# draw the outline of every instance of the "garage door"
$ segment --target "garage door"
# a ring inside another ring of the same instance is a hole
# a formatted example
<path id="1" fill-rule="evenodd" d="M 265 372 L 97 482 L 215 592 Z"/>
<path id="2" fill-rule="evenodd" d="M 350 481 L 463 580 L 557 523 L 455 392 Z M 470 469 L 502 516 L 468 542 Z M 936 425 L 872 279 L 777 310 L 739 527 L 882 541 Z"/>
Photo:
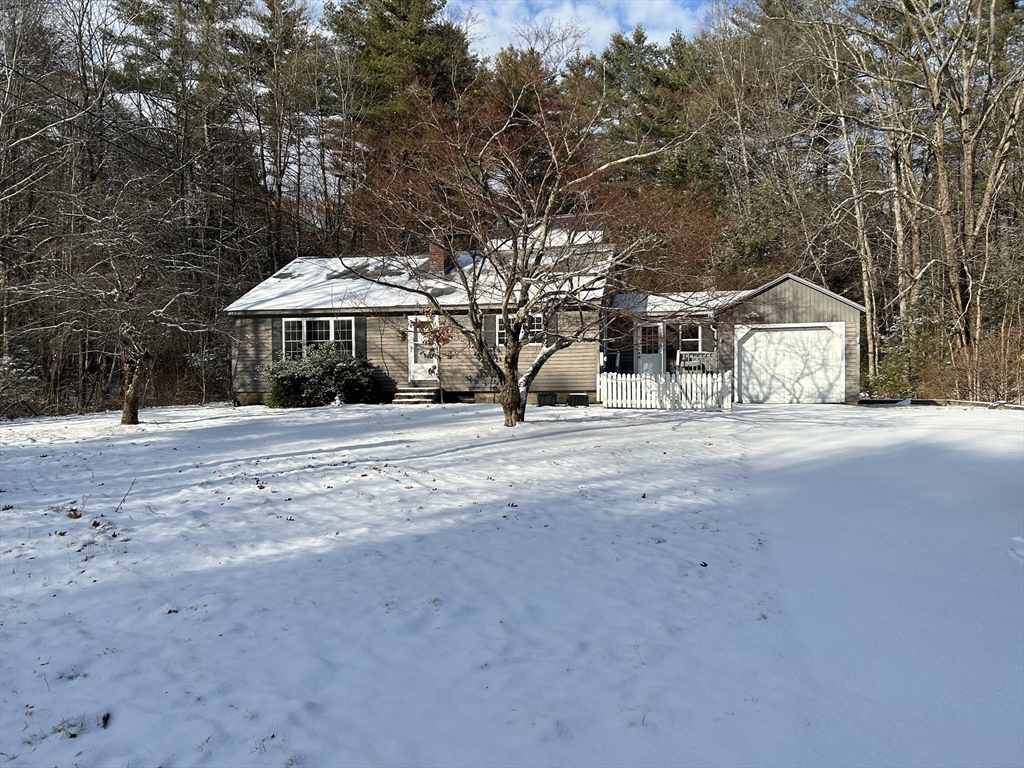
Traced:
<path id="1" fill-rule="evenodd" d="M 746 403 L 836 403 L 845 401 L 844 322 L 819 324 L 736 326 L 736 372 L 738 401 Z"/>

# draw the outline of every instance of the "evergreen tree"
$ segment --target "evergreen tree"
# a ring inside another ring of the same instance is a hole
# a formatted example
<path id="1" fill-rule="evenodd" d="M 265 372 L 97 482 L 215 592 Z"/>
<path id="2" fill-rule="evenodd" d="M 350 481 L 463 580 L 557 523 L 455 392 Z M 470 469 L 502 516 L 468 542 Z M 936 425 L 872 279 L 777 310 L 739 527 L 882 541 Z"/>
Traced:
<path id="1" fill-rule="evenodd" d="M 410 105 L 410 94 L 413 89 L 426 89 L 434 97 L 443 100 L 454 97 L 472 78 L 478 62 L 469 54 L 468 41 L 463 31 L 443 14 L 446 0 L 351 0 L 336 5 L 328 4 L 325 8 L 325 19 L 341 45 L 352 53 L 355 64 L 355 78 L 360 91 L 358 116 L 380 132 L 386 131 L 390 121 L 403 113 Z"/>

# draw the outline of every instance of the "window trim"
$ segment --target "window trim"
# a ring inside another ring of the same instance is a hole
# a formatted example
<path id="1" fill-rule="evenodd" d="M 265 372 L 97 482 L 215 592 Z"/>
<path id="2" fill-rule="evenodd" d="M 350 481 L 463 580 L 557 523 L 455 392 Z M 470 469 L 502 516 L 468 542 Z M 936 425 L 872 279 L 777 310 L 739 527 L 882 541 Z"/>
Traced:
<path id="1" fill-rule="evenodd" d="M 543 315 L 539 313 L 531 313 L 530 316 L 531 325 L 527 333 L 529 336 L 546 333 L 546 324 Z M 504 346 L 507 338 L 507 332 L 504 328 L 504 317 L 499 314 L 495 316 L 495 340 L 496 346 L 500 347 Z M 535 341 L 528 341 L 527 344 L 538 344 L 543 342 Z"/>
<path id="2" fill-rule="evenodd" d="M 679 326 L 677 332 L 677 351 L 688 354 L 701 354 L 705 353 L 704 330 L 703 325 L 699 323 L 690 323 Z M 695 327 L 697 330 L 697 337 L 682 337 L 683 327 Z M 695 342 L 698 348 L 684 350 L 683 347 L 684 342 Z"/>
<path id="3" fill-rule="evenodd" d="M 310 348 L 308 337 L 308 323 L 328 321 L 329 337 L 325 342 L 313 342 L 318 344 L 323 343 L 339 345 L 344 344 L 348 349 L 341 350 L 354 358 L 356 354 L 356 331 L 355 316 L 310 316 L 306 317 L 292 317 L 282 318 L 281 332 L 282 348 L 282 359 L 304 359 L 307 355 Z M 288 323 L 300 323 L 301 332 L 299 341 L 302 356 L 290 355 L 288 347 L 289 343 L 295 344 L 295 340 L 288 339 Z M 351 337 L 346 341 L 337 337 L 338 323 L 347 322 Z"/>

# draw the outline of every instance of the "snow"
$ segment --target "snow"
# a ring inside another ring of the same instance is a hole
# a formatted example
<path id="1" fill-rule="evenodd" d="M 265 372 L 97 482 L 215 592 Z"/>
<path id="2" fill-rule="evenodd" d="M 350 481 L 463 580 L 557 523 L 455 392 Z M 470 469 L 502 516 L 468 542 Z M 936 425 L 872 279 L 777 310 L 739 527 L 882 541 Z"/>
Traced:
<path id="1" fill-rule="evenodd" d="M 765 293 L 783 282 L 794 281 L 816 292 L 821 293 L 864 313 L 865 307 L 843 296 L 834 293 L 801 277 L 788 273 L 779 276 L 760 287 L 748 290 L 712 290 L 657 294 L 635 293 L 622 293 L 615 296 L 612 306 L 636 315 L 655 316 L 659 315 L 696 317 L 709 316 Z"/>
<path id="2" fill-rule="evenodd" d="M 432 306 L 425 295 L 431 295 L 442 307 L 455 308 L 467 306 L 467 291 L 454 274 L 442 275 L 430 272 L 428 253 L 399 258 L 363 257 L 297 258 L 229 305 L 225 311 L 230 313 L 253 312 L 370 310 L 419 308 L 424 312 Z M 556 296 L 570 295 L 587 302 L 599 302 L 605 291 L 606 263 L 612 252 L 611 245 L 575 250 L 574 255 L 566 256 L 560 249 L 551 249 L 549 261 L 519 282 L 533 282 L 535 291 Z M 488 261 L 468 274 L 475 302 L 479 305 L 501 306 L 505 300 L 506 280 Z M 466 270 L 466 254 L 458 254 L 458 263 Z M 570 268 L 562 271 L 567 258 Z M 555 263 L 556 254 L 562 261 Z"/>
<path id="3" fill-rule="evenodd" d="M 663 294 L 631 293 L 616 294 L 613 307 L 638 315 L 646 315 L 709 316 L 738 302 L 750 295 L 752 291 L 693 291 Z"/>
<path id="4" fill-rule="evenodd" d="M 227 312 L 255 312 L 301 310 L 376 309 L 402 307 L 428 307 L 427 298 L 413 291 L 421 290 L 429 292 L 444 305 L 465 304 L 465 293 L 454 282 L 426 272 L 429 256 L 425 255 L 409 257 L 408 263 L 390 262 L 384 259 L 363 257 L 331 258 L 298 257 L 225 308 Z M 365 274 L 381 279 L 385 284 L 361 278 Z M 419 268 L 414 275 L 407 270 L 410 266 Z"/>
<path id="5" fill-rule="evenodd" d="M 23 420 L 0 424 L 0 764 L 5 765 L 820 765 L 1022 765 L 1024 752 L 1024 413 L 949 408 L 745 407 L 730 413 L 629 412 L 600 409 L 531 408 L 526 423 L 507 430 L 494 406 L 349 406 L 293 411 L 218 406 L 146 409 L 140 427 L 120 427 L 117 414 Z"/>

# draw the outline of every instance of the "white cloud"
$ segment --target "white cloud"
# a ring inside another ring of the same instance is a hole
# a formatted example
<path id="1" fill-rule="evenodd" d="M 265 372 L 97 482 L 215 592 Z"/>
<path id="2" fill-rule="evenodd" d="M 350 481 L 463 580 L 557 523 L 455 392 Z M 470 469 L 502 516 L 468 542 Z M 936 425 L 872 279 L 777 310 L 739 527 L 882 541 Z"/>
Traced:
<path id="1" fill-rule="evenodd" d="M 478 22 L 472 31 L 474 49 L 480 54 L 490 56 L 515 40 L 515 29 L 533 22 L 543 23 L 553 21 L 562 25 L 576 23 L 587 32 L 582 47 L 599 53 L 606 47 L 612 34 L 616 32 L 630 33 L 638 24 L 642 24 L 650 40 L 664 44 L 677 29 L 686 36 L 693 36 L 707 3 L 700 0 L 448 0 L 447 9 L 460 17 L 472 12 Z"/>

